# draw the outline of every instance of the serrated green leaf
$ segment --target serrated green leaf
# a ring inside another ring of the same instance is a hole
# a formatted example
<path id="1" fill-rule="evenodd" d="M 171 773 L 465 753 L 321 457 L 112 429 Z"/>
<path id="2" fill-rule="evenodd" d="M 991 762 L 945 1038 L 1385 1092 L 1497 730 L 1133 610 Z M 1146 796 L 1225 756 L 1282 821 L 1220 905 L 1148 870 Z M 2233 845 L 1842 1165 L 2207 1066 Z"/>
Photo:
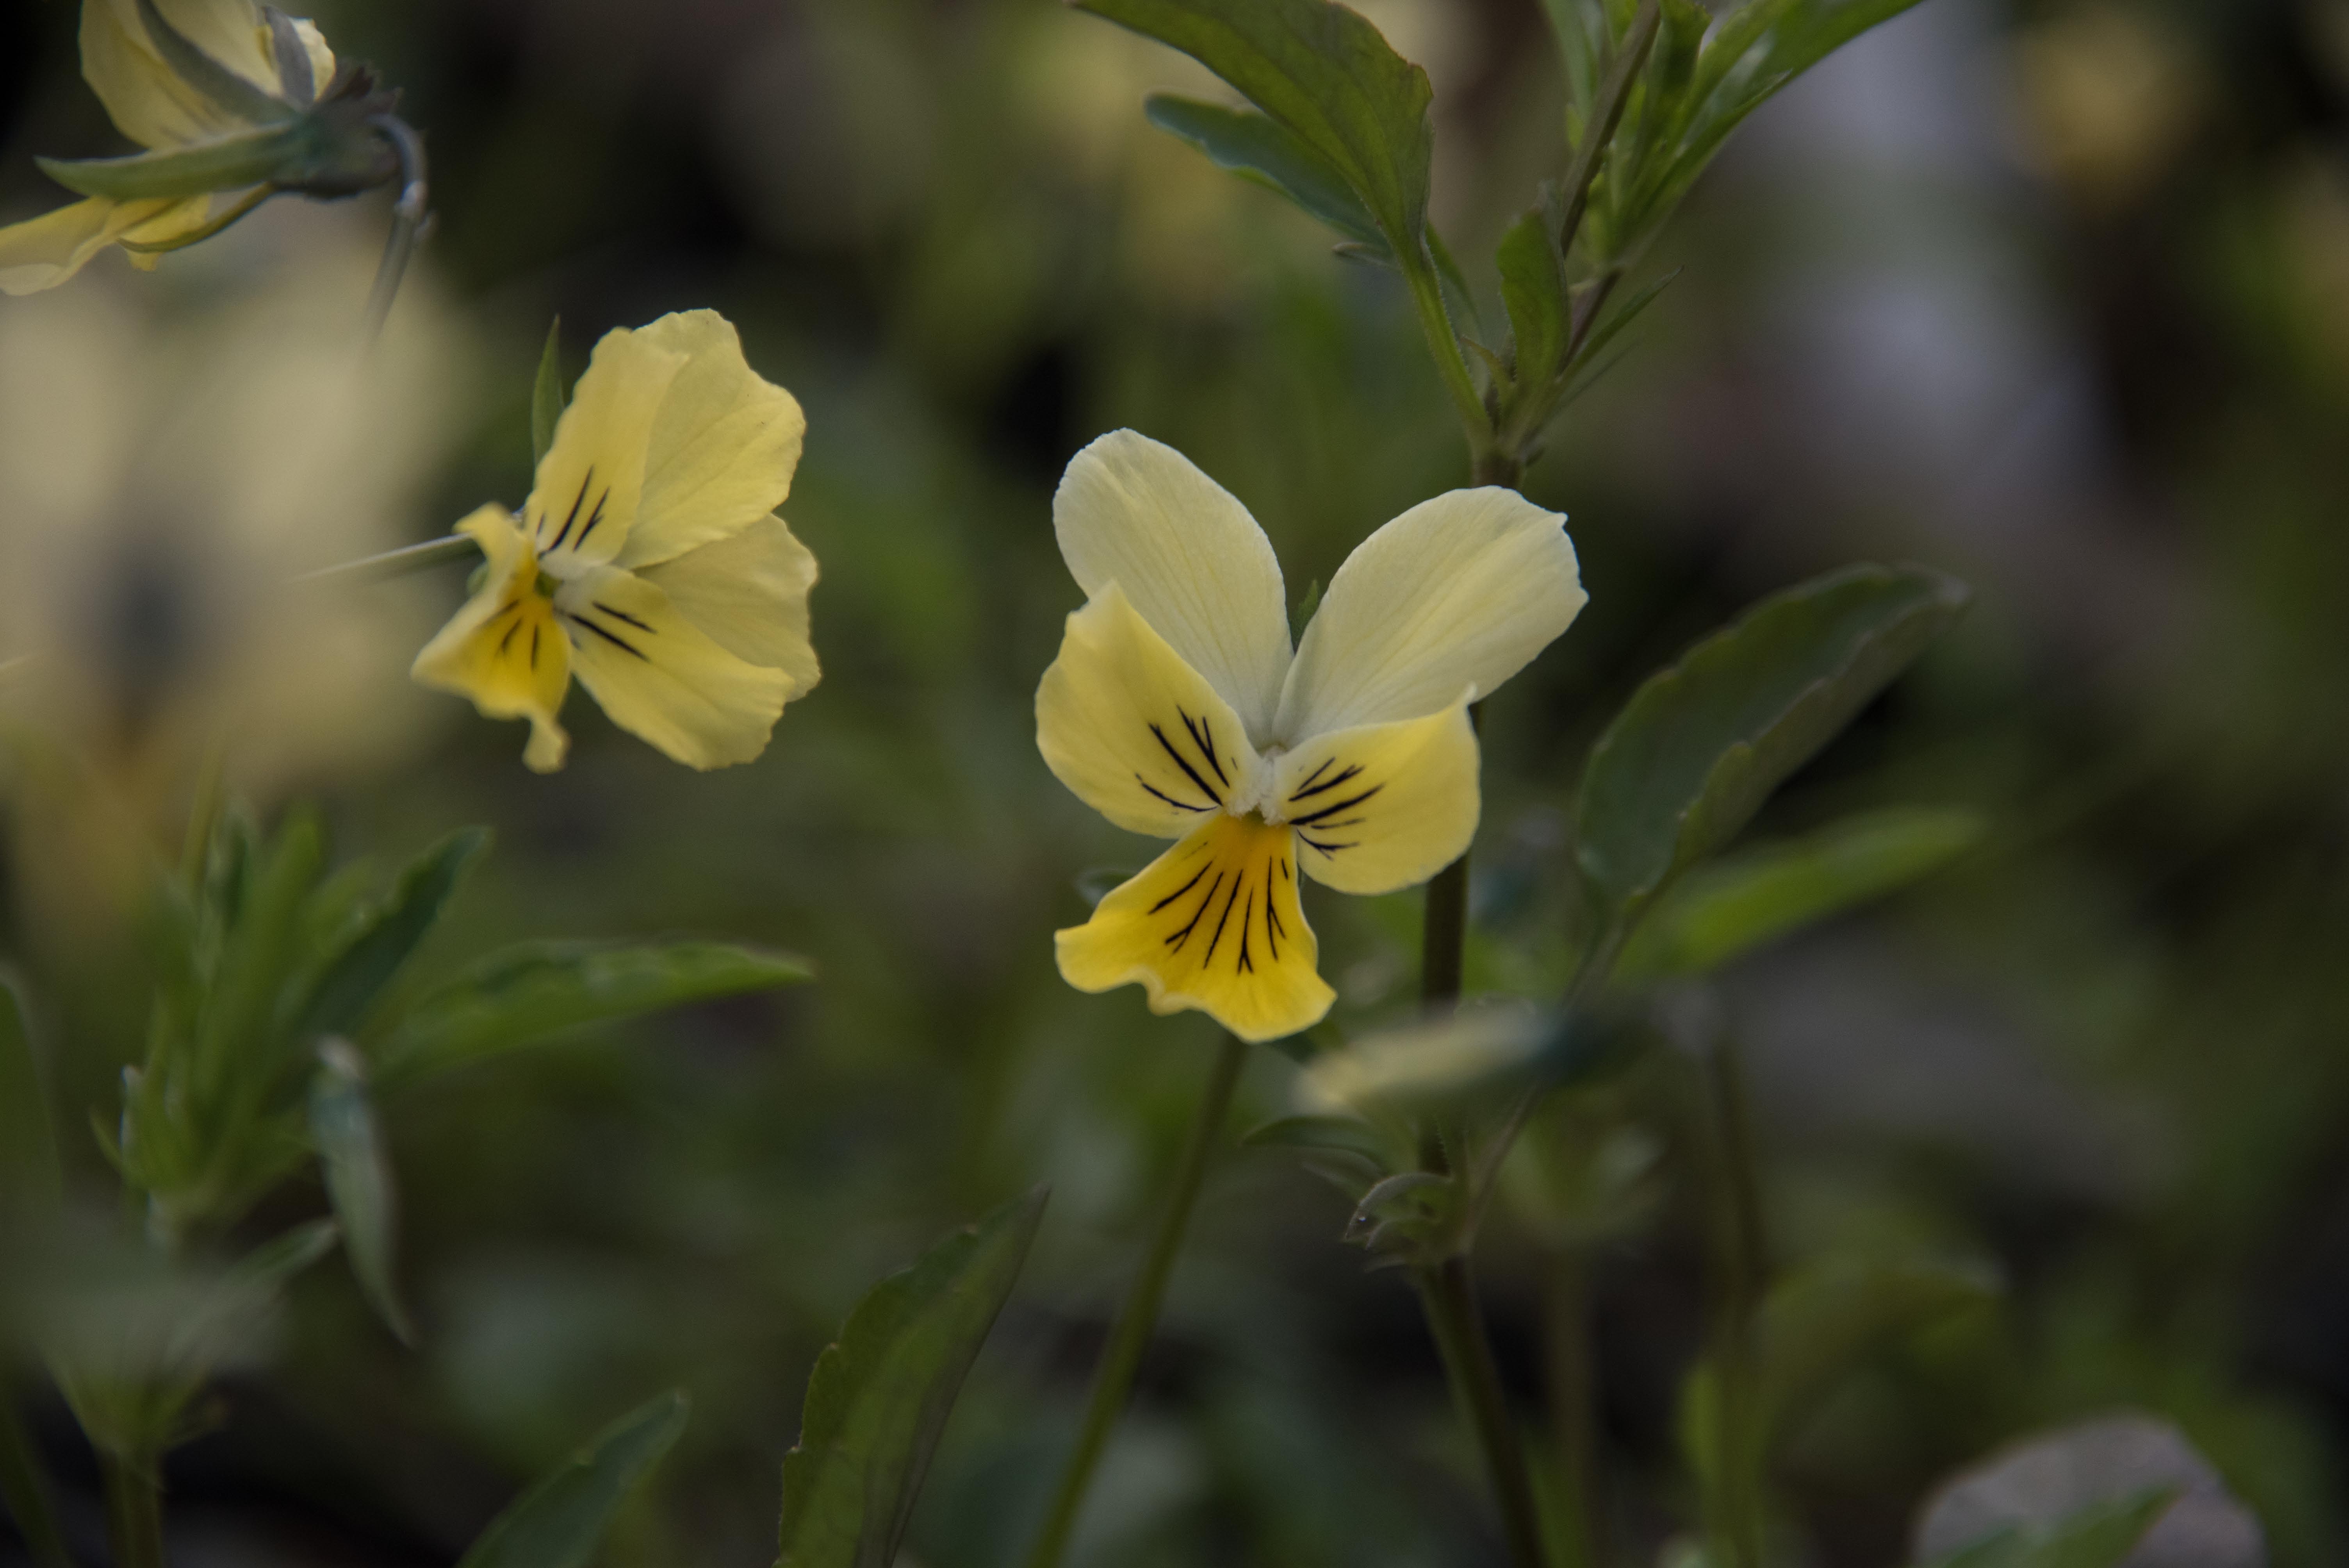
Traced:
<path id="1" fill-rule="evenodd" d="M 1957 618 L 1969 596 L 1955 580 L 1919 568 L 1861 566 L 1831 574 L 1772 596 L 1644 683 L 1593 748 L 1577 808 L 1577 861 L 1612 920 L 1628 926 L 1678 872 L 1726 846 L 1776 787 L 1817 752 Z"/>
<path id="2" fill-rule="evenodd" d="M 1047 1194 L 1040 1187 L 937 1244 L 913 1265 L 882 1281 L 854 1308 L 837 1341 L 821 1354 L 810 1377 L 801 1439 L 783 1461 L 779 1568 L 891 1568 L 929 1463 L 966 1375 L 1019 1274 L 1042 1215 Z"/>
<path id="3" fill-rule="evenodd" d="M 487 1527 L 460 1561 L 460 1568 L 584 1568 L 619 1508 L 642 1478 L 673 1445 L 685 1428 L 690 1406 L 683 1391 L 671 1391 L 656 1398 L 613 1424 L 580 1451 L 537 1480 Z"/>
<path id="4" fill-rule="evenodd" d="M 62 1174 L 49 1100 L 44 1085 L 25 1007 L 15 978 L 0 972 L 0 1214 L 13 1207 L 37 1212 L 54 1209 L 62 1193 Z"/>
<path id="5" fill-rule="evenodd" d="M 406 867 L 387 896 L 359 913 L 316 980 L 301 1027 L 305 1036 L 346 1033 L 357 1027 L 371 1005 L 437 923 L 450 895 L 492 840 L 487 829 L 469 828 L 449 835 Z"/>
<path id="6" fill-rule="evenodd" d="M 310 138 L 300 126 L 278 126 L 242 132 L 182 149 L 107 159 L 69 160 L 36 158 L 36 162 L 53 181 L 79 194 L 119 200 L 182 199 L 270 183 L 295 168 L 310 146 Z"/>
<path id="7" fill-rule="evenodd" d="M 558 315 L 551 324 L 535 377 L 532 405 L 532 429 L 534 464 L 543 462 L 552 446 L 557 426 L 567 401 L 563 383 L 560 352 L 560 319 Z"/>
<path id="8" fill-rule="evenodd" d="M 1219 166 L 1278 193 L 1350 240 L 1384 254 L 1388 247 L 1376 221 L 1340 172 L 1308 144 L 1266 115 L 1159 92 L 1144 99 L 1144 116 L 1154 125 L 1198 149 Z"/>
<path id="9" fill-rule="evenodd" d="M 1762 944 L 1898 890 L 1936 871 L 1982 841 L 1988 826 L 1979 812 L 1959 808 L 1899 808 L 1852 817 L 1799 839 L 1756 848 L 1690 872 L 1658 900 L 1618 963 L 1617 973 L 1629 980 L 1704 973 Z"/>
<path id="10" fill-rule="evenodd" d="M 809 963 L 792 955 L 720 944 L 688 942 L 647 947 L 541 941 L 501 952 L 427 996 L 386 1030 L 373 1054 L 378 1086 L 398 1084 L 527 1046 L 567 1029 L 691 1003 L 803 983 L 814 977 Z"/>
<path id="11" fill-rule="evenodd" d="M 1547 387 L 1560 373 L 1571 332 L 1571 314 L 1564 260 L 1557 248 L 1557 217 L 1545 203 L 1522 215 L 1504 235 L 1496 254 L 1503 300 L 1513 335 L 1517 384 L 1528 387 Z"/>
<path id="12" fill-rule="evenodd" d="M 1433 140 L 1428 111 L 1433 94 L 1423 71 L 1398 57 L 1370 22 L 1330 0 L 1073 0 L 1078 6 L 1187 53 L 1230 84 L 1334 169 L 1368 210 L 1393 250 L 1410 262 L 1421 253 L 1428 197 Z"/>
<path id="13" fill-rule="evenodd" d="M 2091 1505 L 2052 1525 L 2010 1527 L 1933 1563 L 1930 1568 L 2118 1568 L 2177 1499 L 2175 1488 L 2158 1487 L 2116 1500 Z"/>
<path id="14" fill-rule="evenodd" d="M 331 1203 L 343 1233 L 353 1273 L 370 1305 L 402 1343 L 415 1343 L 414 1328 L 399 1300 L 396 1285 L 397 1198 L 393 1176 L 380 1137 L 367 1083 L 364 1060 L 346 1040 L 329 1039 L 320 1047 L 320 1065 L 311 1083 L 307 1109 L 309 1131 L 319 1158 Z"/>

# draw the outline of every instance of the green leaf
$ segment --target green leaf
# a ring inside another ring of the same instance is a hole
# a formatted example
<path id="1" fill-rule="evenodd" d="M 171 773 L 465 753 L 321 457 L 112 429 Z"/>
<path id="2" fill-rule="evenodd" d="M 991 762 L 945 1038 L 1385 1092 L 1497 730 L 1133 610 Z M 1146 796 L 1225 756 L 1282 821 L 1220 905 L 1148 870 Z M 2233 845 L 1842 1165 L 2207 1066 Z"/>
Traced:
<path id="1" fill-rule="evenodd" d="M 1433 94 L 1423 71 L 1397 56 L 1369 21 L 1330 0 L 1073 0 L 1082 8 L 1187 53 L 1238 90 L 1336 170 L 1371 214 L 1397 254 L 1411 265 L 1421 256 L 1429 189 L 1433 139 L 1428 112 Z"/>
<path id="2" fill-rule="evenodd" d="M 1348 238 L 1392 261 L 1377 222 L 1338 170 L 1303 140 L 1264 114 L 1233 108 L 1162 92 L 1145 98 L 1143 113 L 1152 124 L 1200 150 L 1219 166 L 1280 194 Z"/>
<path id="3" fill-rule="evenodd" d="M 1526 387 L 1547 387 L 1561 373 L 1571 331 L 1571 312 L 1564 261 L 1557 243 L 1558 216 L 1545 203 L 1521 216 L 1504 235 L 1496 255 L 1503 299 L 1514 337 L 1516 381 Z"/>
<path id="4" fill-rule="evenodd" d="M 48 1098 L 44 1086 L 23 1001 L 14 977 L 0 973 L 0 1214 L 14 1206 L 39 1212 L 55 1208 L 62 1194 L 62 1173 Z"/>
<path id="5" fill-rule="evenodd" d="M 415 1343 L 414 1328 L 399 1300 L 396 1287 L 397 1202 L 393 1175 L 381 1141 L 366 1080 L 364 1060 L 347 1041 L 331 1037 L 319 1047 L 320 1065 L 308 1091 L 308 1123 L 334 1212 L 342 1228 L 353 1273 L 370 1305 L 402 1343 Z"/>
<path id="6" fill-rule="evenodd" d="M 1618 964 L 1617 972 L 1628 979 L 1702 974 L 1765 942 L 1901 888 L 1931 873 L 1981 841 L 1988 827 L 1980 812 L 1954 808 L 1899 808 L 1853 817 L 1799 839 L 1756 848 L 1699 868 L 1673 884 L 1651 909 Z"/>
<path id="7" fill-rule="evenodd" d="M 378 1086 L 398 1084 L 535 1043 L 565 1029 L 687 1004 L 807 982 L 814 973 L 805 960 L 792 955 L 720 944 L 688 942 L 647 947 L 543 941 L 506 949 L 427 996 L 386 1032 L 375 1054 Z"/>
<path id="8" fill-rule="evenodd" d="M 2012 1526 L 1935 1562 L 1930 1568 L 2117 1568 L 2177 1500 L 2177 1489 L 2164 1486 L 2087 1507 L 2054 1524 L 2036 1526 Z"/>
<path id="9" fill-rule="evenodd" d="M 1956 619 L 1969 599 L 1962 584 L 1926 569 L 1862 566 L 1830 574 L 1770 597 L 1643 684 L 1596 744 L 1583 779 L 1577 812 L 1578 861 L 1611 919 L 1628 927 L 1675 874 L 1728 844 L 1775 788 L 1819 750 Z"/>
<path id="10" fill-rule="evenodd" d="M 927 1468 L 968 1371 L 1015 1284 L 1043 1214 L 1047 1192 L 1040 1187 L 938 1244 L 910 1267 L 882 1281 L 854 1308 L 837 1341 L 822 1352 L 810 1377 L 801 1439 L 783 1460 L 779 1568 L 891 1568 Z"/>
<path id="11" fill-rule="evenodd" d="M 388 896 L 361 912 L 316 981 L 302 1027 L 304 1035 L 341 1034 L 357 1027 L 369 1006 L 439 919 L 452 892 L 492 841 L 487 829 L 469 828 L 449 835 L 404 869 Z"/>
<path id="12" fill-rule="evenodd" d="M 1845 1257 L 1817 1261 L 1793 1271 L 1771 1288 L 1759 1315 L 1760 1398 L 1766 1429 L 1781 1439 L 1791 1435 L 1790 1427 L 1857 1362 L 1899 1338 L 1951 1316 L 1994 1302 L 2000 1293 L 1995 1280 L 1979 1268 L 1919 1259 L 1890 1260 Z"/>
<path id="13" fill-rule="evenodd" d="M 624 1501 L 642 1478 L 672 1446 L 686 1426 L 689 1403 L 681 1390 L 658 1397 L 609 1427 L 588 1446 L 538 1480 L 487 1527 L 460 1561 L 459 1568 L 584 1568 Z"/>
<path id="14" fill-rule="evenodd" d="M 182 199 L 270 183 L 295 170 L 314 140 L 305 128 L 296 125 L 268 127 L 223 137 L 182 149 L 107 159 L 69 160 L 36 158 L 36 162 L 53 181 L 80 194 L 118 200 Z"/>
<path id="15" fill-rule="evenodd" d="M 282 124 L 296 116 L 295 108 L 212 57 L 167 21 L 153 0 L 136 0 L 139 17 L 159 57 L 174 76 L 231 117 L 258 125 Z"/>
<path id="16" fill-rule="evenodd" d="M 567 401 L 563 383 L 560 356 L 560 319 L 558 315 L 551 324 L 534 381 L 532 407 L 532 428 L 534 464 L 543 462 L 552 447 L 557 425 Z"/>
<path id="17" fill-rule="evenodd" d="M 1257 1127 L 1242 1136 L 1238 1142 L 1245 1147 L 1275 1147 L 1343 1153 L 1368 1161 L 1382 1173 L 1392 1171 L 1396 1153 L 1387 1138 L 1369 1123 L 1349 1117 L 1301 1115 L 1278 1119 Z"/>

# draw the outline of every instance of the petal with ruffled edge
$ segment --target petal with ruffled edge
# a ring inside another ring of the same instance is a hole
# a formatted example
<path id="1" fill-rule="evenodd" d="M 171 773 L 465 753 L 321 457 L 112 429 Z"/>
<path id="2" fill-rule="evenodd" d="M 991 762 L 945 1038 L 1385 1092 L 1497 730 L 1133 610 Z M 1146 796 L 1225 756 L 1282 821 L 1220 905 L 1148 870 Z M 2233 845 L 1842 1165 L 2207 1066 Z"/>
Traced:
<path id="1" fill-rule="evenodd" d="M 1340 728 L 1417 717 L 1446 708 L 1470 685 L 1477 697 L 1488 696 L 1566 629 L 1587 601 L 1564 517 L 1536 507 L 1511 490 L 1486 488 L 1448 492 L 1413 508 L 1373 533 L 1340 565 L 1299 645 L 1281 696 L 1277 729 L 1292 742 Z"/>
<path id="2" fill-rule="evenodd" d="M 1261 1042 L 1292 1035 L 1320 1021 L 1335 995 L 1317 973 L 1318 944 L 1300 910 L 1289 829 L 1217 811 L 1129 882 L 1107 894 L 1086 924 L 1056 933 L 1057 959 L 1063 979 L 1081 991 L 1102 992 L 1128 984 L 1143 984 L 1154 1014 L 1201 1009 L 1244 1040 Z"/>
<path id="3" fill-rule="evenodd" d="M 537 566 L 524 537 L 502 507 L 483 506 L 458 526 L 481 546 L 487 564 L 482 586 L 417 656 L 410 676 L 421 684 L 468 697 L 485 717 L 501 718 L 527 717 L 533 726 L 524 760 L 534 771 L 552 772 L 563 766 L 569 740 L 556 718 L 571 676 L 570 649 L 549 601 L 536 590 Z"/>
<path id="4" fill-rule="evenodd" d="M 744 762 L 759 756 L 794 687 L 782 670 L 755 665 L 734 655 L 688 620 L 660 588 L 619 568 L 597 567 L 565 583 L 555 593 L 555 610 L 570 636 L 574 665 L 583 684 L 614 721 L 678 761 L 701 770 Z"/>
<path id="5" fill-rule="evenodd" d="M 95 196 L 63 207 L 44 215 L 0 229 L 0 294 L 21 296 L 53 287 L 70 279 L 99 252 L 125 237 L 139 236 L 151 242 L 162 242 L 202 223 L 208 211 L 209 198 L 158 199 L 126 201 Z"/>
<path id="6" fill-rule="evenodd" d="M 1282 818 L 1298 837 L 1299 865 L 1319 882 L 1350 894 L 1379 894 L 1425 881 L 1467 851 L 1479 820 L 1479 748 L 1463 696 L 1449 707 L 1422 718 L 1345 729 L 1317 737 L 1278 758 L 1266 814 Z"/>
<path id="7" fill-rule="evenodd" d="M 809 595 L 820 574 L 816 558 L 779 517 L 768 516 L 731 536 L 642 570 L 637 575 L 665 592 L 678 612 L 728 651 L 754 665 L 779 669 L 791 678 L 793 699 L 816 686 L 822 672 L 810 635 Z"/>
<path id="8" fill-rule="evenodd" d="M 667 391 L 651 427 L 637 520 L 615 563 L 633 571 L 738 533 L 772 512 L 787 498 L 806 429 L 803 413 L 791 393 L 761 377 L 746 363 L 734 325 L 715 312 L 706 309 L 667 315 L 635 334 L 646 345 L 681 356 L 684 362 Z"/>
<path id="9" fill-rule="evenodd" d="M 1090 597 L 1116 582 L 1144 621 L 1233 707 L 1255 745 L 1265 745 L 1290 651 L 1282 574 L 1269 542 L 1244 506 L 1179 453 L 1129 429 L 1098 438 L 1071 459 L 1054 498 L 1054 525 L 1060 547 L 1071 574 Z"/>
<path id="10" fill-rule="evenodd" d="M 533 488 L 524 511 L 523 526 L 541 555 L 564 555 L 586 565 L 607 564 L 620 553 L 638 519 L 648 452 L 658 411 L 668 389 L 687 366 L 686 356 L 662 346 L 650 334 L 622 328 L 606 333 L 597 345 L 556 427 L 551 446 L 537 468 Z"/>
<path id="11" fill-rule="evenodd" d="M 1254 799 L 1262 765 L 1231 706 L 1134 610 L 1119 583 L 1111 583 L 1083 608 L 1069 616 L 1061 652 L 1040 683 L 1036 701 L 1039 748 L 1055 776 L 1081 799 L 1123 829 L 1173 839 L 1189 833 L 1202 819 Z"/>

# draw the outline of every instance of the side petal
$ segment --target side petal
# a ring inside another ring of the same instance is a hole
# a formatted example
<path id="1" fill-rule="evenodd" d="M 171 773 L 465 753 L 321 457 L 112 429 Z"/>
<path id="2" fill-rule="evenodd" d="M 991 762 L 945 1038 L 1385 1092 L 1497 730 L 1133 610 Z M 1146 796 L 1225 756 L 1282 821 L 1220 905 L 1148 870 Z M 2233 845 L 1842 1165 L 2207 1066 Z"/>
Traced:
<path id="1" fill-rule="evenodd" d="M 1137 613 L 1237 710 L 1253 743 L 1266 745 L 1290 648 L 1282 575 L 1269 541 L 1239 501 L 1174 449 L 1127 429 L 1101 437 L 1072 458 L 1054 498 L 1054 526 L 1061 551 L 1079 586 L 1091 597 L 1112 581 L 1123 587 Z"/>
<path id="2" fill-rule="evenodd" d="M 1301 738 L 1344 727 L 1421 717 L 1450 706 L 1465 686 L 1487 696 L 1564 631 L 1587 601 L 1563 516 L 1538 509 L 1511 490 L 1487 488 L 1450 492 L 1422 503 L 1383 526 L 1358 547 L 1338 571 L 1302 639 L 1282 694 L 1278 724 L 1282 735 Z"/>
<path id="3" fill-rule="evenodd" d="M 571 641 L 573 660 L 581 681 L 614 721 L 679 762 L 701 770 L 748 761 L 761 754 L 794 686 L 789 675 L 740 658 L 692 624 L 659 587 L 618 568 L 595 568 L 557 591 L 556 608 Z"/>
<path id="4" fill-rule="evenodd" d="M 667 315 L 636 332 L 637 339 L 684 359 L 653 421 L 636 523 L 615 563 L 629 570 L 664 561 L 694 548 L 735 534 L 772 512 L 786 499 L 802 449 L 806 420 L 791 393 L 765 380 L 747 365 L 733 325 L 707 309 Z"/>
<path id="5" fill-rule="evenodd" d="M 550 772 L 562 767 L 569 742 L 556 717 L 570 680 L 569 649 L 548 601 L 535 590 L 536 568 L 522 535 L 502 507 L 485 506 L 466 519 L 458 528 L 481 546 L 487 563 L 483 585 L 418 655 L 410 675 L 419 684 L 469 697 L 486 717 L 527 717 L 533 727 L 524 760 L 534 771 Z"/>
<path id="6" fill-rule="evenodd" d="M 1277 1039 L 1309 1027 L 1328 1013 L 1335 994 L 1317 973 L 1318 944 L 1301 912 L 1288 829 L 1219 811 L 1130 881 L 1106 895 L 1086 924 L 1056 933 L 1057 957 L 1062 978 L 1079 990 L 1098 993 L 1128 984 L 1143 984 L 1154 1014 L 1199 1009 L 1251 1043 Z"/>
<path id="7" fill-rule="evenodd" d="M 1069 616 L 1061 650 L 1040 681 L 1036 700 L 1039 747 L 1050 769 L 1077 796 L 1123 829 L 1156 837 L 1181 837 L 1237 799 L 1244 803 L 1258 793 L 1262 765 L 1231 706 L 1134 610 L 1119 584 L 1112 582 L 1083 608 Z"/>
<path id="8" fill-rule="evenodd" d="M 208 198 L 159 199 L 127 201 L 95 196 L 0 230 L 0 294 L 22 295 L 50 288 L 67 281 L 102 250 L 124 237 L 152 226 L 161 237 L 201 222 L 208 208 Z"/>
<path id="9" fill-rule="evenodd" d="M 1422 718 L 1344 729 L 1318 737 L 1279 758 L 1267 813 L 1283 816 L 1299 839 L 1299 861 L 1308 874 L 1340 892 L 1379 894 L 1425 881 L 1467 851 L 1480 817 L 1479 748 L 1463 696 L 1449 707 Z"/>
<path id="10" fill-rule="evenodd" d="M 779 517 L 769 515 L 730 538 L 698 547 L 637 573 L 667 593 L 678 611 L 729 652 L 750 663 L 781 670 L 792 679 L 794 698 L 816 686 L 822 673 L 810 637 L 809 595 L 820 574 L 816 558 Z"/>
<path id="11" fill-rule="evenodd" d="M 84 0 L 79 37 L 83 75 L 119 130 L 150 150 L 180 147 L 249 129 L 171 70 L 149 39 L 135 0 Z M 261 15 L 249 0 L 159 0 L 160 9 L 171 25 L 223 66 L 274 94 L 280 88 Z"/>
<path id="12" fill-rule="evenodd" d="M 686 366 L 685 356 L 664 347 L 647 335 L 622 327 L 605 334 L 558 422 L 551 446 L 539 465 L 522 525 L 541 555 L 565 554 L 589 565 L 607 563 L 620 554 L 637 519 L 655 420 L 669 387 Z"/>

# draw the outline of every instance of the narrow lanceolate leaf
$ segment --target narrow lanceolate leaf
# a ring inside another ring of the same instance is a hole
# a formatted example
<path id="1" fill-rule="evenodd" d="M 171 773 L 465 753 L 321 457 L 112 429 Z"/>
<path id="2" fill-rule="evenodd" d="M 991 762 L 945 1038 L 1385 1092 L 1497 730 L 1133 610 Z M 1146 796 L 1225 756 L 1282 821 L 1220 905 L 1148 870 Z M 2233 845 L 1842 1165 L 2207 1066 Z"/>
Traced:
<path id="1" fill-rule="evenodd" d="M 1728 844 L 1775 788 L 1819 750 L 1955 620 L 1968 601 L 1968 590 L 1952 579 L 1923 569 L 1864 566 L 1839 572 L 1772 596 L 1646 682 L 1598 740 L 1584 776 L 1577 813 L 1578 861 L 1614 921 L 1633 920 L 1676 873 Z"/>
<path id="2" fill-rule="evenodd" d="M 0 1216 L 12 1209 L 43 1211 L 54 1208 L 61 1194 L 62 1178 L 51 1113 L 23 1003 L 13 978 L 0 973 Z"/>
<path id="3" fill-rule="evenodd" d="M 686 1426 L 689 1404 L 681 1390 L 658 1397 L 614 1424 L 586 1447 L 539 1480 L 486 1528 L 460 1561 L 460 1568 L 584 1568 L 621 1505 L 638 1482 L 675 1442 Z"/>
<path id="4" fill-rule="evenodd" d="M 1546 389 L 1561 372 L 1571 329 L 1571 312 L 1563 258 L 1557 246 L 1557 219 L 1546 203 L 1522 215 L 1503 236 L 1496 254 L 1503 299 L 1514 338 L 1516 378 L 1520 386 Z"/>
<path id="5" fill-rule="evenodd" d="M 1047 1192 L 1040 1187 L 937 1245 L 909 1268 L 881 1282 L 853 1310 L 837 1341 L 820 1356 L 810 1378 L 800 1441 L 783 1460 L 779 1568 L 892 1568 L 929 1462 L 966 1375 L 1018 1277 L 1043 1212 Z"/>
<path id="6" fill-rule="evenodd" d="M 36 158 L 36 162 L 55 181 L 80 194 L 120 200 L 180 199 L 243 189 L 289 178 L 300 168 L 313 139 L 297 125 L 259 129 L 178 150 L 98 160 L 67 160 Z"/>
<path id="7" fill-rule="evenodd" d="M 558 315 L 551 325 L 534 381 L 532 407 L 532 429 L 534 462 L 543 462 L 553 443 L 555 429 L 566 402 L 561 370 L 560 349 L 560 319 Z"/>
<path id="8" fill-rule="evenodd" d="M 1391 255 L 1374 217 L 1335 167 L 1300 139 L 1267 116 L 1161 92 L 1146 98 L 1143 112 L 1152 124 L 1195 147 L 1220 166 L 1281 194 L 1351 241 L 1381 256 Z"/>
<path id="9" fill-rule="evenodd" d="M 1398 253 L 1414 264 L 1421 252 L 1429 190 L 1432 139 L 1428 112 L 1432 93 L 1424 71 L 1400 57 L 1367 20 L 1330 0 L 1073 0 L 1086 9 L 1191 55 L 1239 91 L 1328 162 L 1352 189 Z"/>
<path id="10" fill-rule="evenodd" d="M 788 954 L 719 944 L 691 942 L 644 947 L 551 942 L 523 944 L 496 954 L 424 998 L 385 1032 L 374 1054 L 378 1087 L 399 1083 L 539 1042 L 564 1030 L 683 1005 L 807 982 L 814 974 L 806 960 Z"/>
<path id="11" fill-rule="evenodd" d="M 2118 1568 L 2178 1499 L 2175 1490 L 2161 1486 L 2119 1500 L 2091 1505 L 2061 1521 L 2046 1525 L 2009 1527 L 1952 1554 L 1935 1560 L 1929 1568 Z"/>
<path id="12" fill-rule="evenodd" d="M 305 1035 L 344 1033 L 354 1029 L 386 985 L 395 976 L 440 916 L 451 893 L 491 841 L 487 829 L 471 828 L 450 834 L 404 869 L 388 895 L 361 912 L 316 981 L 302 1026 Z"/>
<path id="13" fill-rule="evenodd" d="M 1657 902 L 1619 960 L 1617 972 L 1629 979 L 1702 974 L 1756 946 L 1920 881 L 1981 841 L 1988 827 L 1981 813 L 1960 808 L 1903 808 L 1857 815 L 1799 839 L 1753 849 L 1697 869 L 1676 882 Z"/>
<path id="14" fill-rule="evenodd" d="M 369 1097 L 362 1057 L 346 1040 L 329 1039 L 320 1047 L 320 1065 L 311 1085 L 307 1111 L 311 1136 L 320 1159 L 331 1203 L 341 1227 L 353 1272 L 370 1305 L 403 1342 L 414 1343 L 413 1327 L 398 1299 L 395 1279 L 397 1229 L 396 1189 Z"/>

